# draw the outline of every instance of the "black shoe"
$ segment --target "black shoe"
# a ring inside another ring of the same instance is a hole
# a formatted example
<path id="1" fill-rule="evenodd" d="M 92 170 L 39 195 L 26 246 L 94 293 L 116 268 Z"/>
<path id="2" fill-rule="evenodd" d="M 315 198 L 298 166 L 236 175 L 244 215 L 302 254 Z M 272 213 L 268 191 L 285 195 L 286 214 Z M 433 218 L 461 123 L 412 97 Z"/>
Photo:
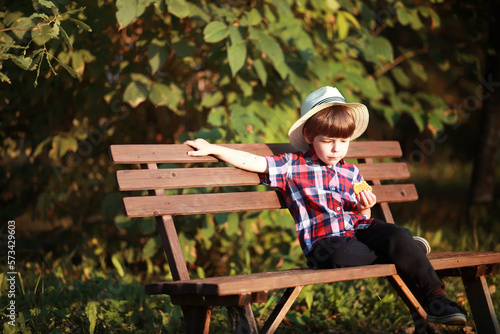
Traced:
<path id="1" fill-rule="evenodd" d="M 465 325 L 466 321 L 466 313 L 464 309 L 441 294 L 430 299 L 428 307 L 428 312 L 427 321 L 433 323 L 443 324 L 450 325 Z"/>
<path id="2" fill-rule="evenodd" d="M 417 244 L 424 252 L 427 256 L 431 251 L 431 248 L 429 244 L 426 239 L 417 236 L 413 236 L 413 238 L 417 243 Z"/>

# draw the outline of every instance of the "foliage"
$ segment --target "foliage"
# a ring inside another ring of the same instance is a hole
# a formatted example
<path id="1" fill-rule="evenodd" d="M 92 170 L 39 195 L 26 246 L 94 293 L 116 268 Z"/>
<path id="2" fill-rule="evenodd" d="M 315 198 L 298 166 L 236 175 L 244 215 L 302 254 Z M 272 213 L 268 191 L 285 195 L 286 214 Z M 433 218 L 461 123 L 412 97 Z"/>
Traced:
<path id="1" fill-rule="evenodd" d="M 459 12 L 439 3 L 422 3 L 359 1 L 203 1 L 199 2 L 152 0 L 53 1 L 45 0 L 30 5 L 21 1 L 2 6 L 0 17 L 2 41 L 29 49 L 3 48 L 2 55 L 18 63 L 24 58 L 27 68 L 37 72 L 25 71 L 10 61 L 2 61 L 2 73 L 10 78 L 11 84 L 2 83 L 0 130 L 2 163 L 2 216 L 18 216 L 28 209 L 41 219 L 59 219 L 70 216 L 75 224 L 97 213 L 104 196 L 114 190 L 107 150 L 108 144 L 125 142 L 144 143 L 182 142 L 188 137 L 201 136 L 216 142 L 273 142 L 286 140 L 286 132 L 298 115 L 298 106 L 305 95 L 320 85 L 336 85 L 349 101 L 366 102 L 373 117 L 368 136 L 384 136 L 397 124 L 436 134 L 449 121 L 455 119 L 453 110 L 435 90 L 437 76 L 444 83 L 457 81 L 456 73 L 477 75 L 480 69 L 476 52 L 482 40 L 443 39 L 448 32 L 440 23 L 448 15 L 461 19 Z M 41 27 L 51 39 L 40 43 L 37 33 Z M 34 26 L 31 36 L 20 31 L 8 29 Z M 34 89 L 32 84 L 41 80 L 44 86 Z M 471 31 L 481 32 L 471 23 Z M 72 78 L 72 67 L 79 79 Z M 408 125 L 407 119 L 412 119 L 415 126 Z"/>
<path id="2" fill-rule="evenodd" d="M 77 70 L 82 71 L 83 62 L 93 60 L 93 56 L 87 52 L 68 53 L 67 51 L 73 48 L 71 40 L 62 22 L 70 21 L 79 29 L 91 31 L 90 27 L 82 21 L 72 17 L 83 11 L 84 7 L 67 10 L 63 13 L 59 13 L 59 8 L 55 2 L 48 0 L 40 0 L 33 5 L 37 11 L 28 17 L 23 17 L 22 11 L 8 10 L 1 13 L 2 21 L 0 25 L 0 44 L 0 71 L 4 60 L 9 60 L 23 70 L 36 71 L 34 86 L 37 86 L 42 63 L 46 61 L 53 74 L 57 75 L 52 64 L 53 59 L 74 77 L 79 79 L 80 75 Z M 54 56 L 55 51 L 61 46 L 60 39 L 64 42 L 64 52 L 58 52 L 61 59 Z M 4 73 L 0 72 L 0 80 L 11 84 L 9 77 Z M 68 64 L 71 59 L 76 70 Z M 12 30 L 12 34 L 5 33 Z M 52 15 L 47 14 L 49 9 Z"/>

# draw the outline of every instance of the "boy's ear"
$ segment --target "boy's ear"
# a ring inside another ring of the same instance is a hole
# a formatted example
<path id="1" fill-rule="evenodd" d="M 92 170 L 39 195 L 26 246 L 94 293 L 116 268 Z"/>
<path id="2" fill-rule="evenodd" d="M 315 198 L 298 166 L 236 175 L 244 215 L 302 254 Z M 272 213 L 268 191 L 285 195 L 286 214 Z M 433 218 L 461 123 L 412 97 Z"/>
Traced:
<path id="1" fill-rule="evenodd" d="M 303 135 L 305 140 L 307 144 L 312 144 L 313 142 L 314 141 L 310 139 L 306 131 L 304 129 Z"/>

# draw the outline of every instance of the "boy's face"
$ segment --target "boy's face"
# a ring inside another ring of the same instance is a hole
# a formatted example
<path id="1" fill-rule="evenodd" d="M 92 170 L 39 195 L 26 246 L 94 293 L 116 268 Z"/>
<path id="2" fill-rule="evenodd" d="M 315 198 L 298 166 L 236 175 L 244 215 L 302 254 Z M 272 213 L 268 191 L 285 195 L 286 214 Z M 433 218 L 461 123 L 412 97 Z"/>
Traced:
<path id="1" fill-rule="evenodd" d="M 325 164 L 330 165 L 334 165 L 344 158 L 348 151 L 350 140 L 349 138 L 336 138 L 328 137 L 321 135 L 316 135 L 312 141 L 306 136 L 305 137 L 306 142 L 312 145 L 315 151 L 318 156 Z"/>

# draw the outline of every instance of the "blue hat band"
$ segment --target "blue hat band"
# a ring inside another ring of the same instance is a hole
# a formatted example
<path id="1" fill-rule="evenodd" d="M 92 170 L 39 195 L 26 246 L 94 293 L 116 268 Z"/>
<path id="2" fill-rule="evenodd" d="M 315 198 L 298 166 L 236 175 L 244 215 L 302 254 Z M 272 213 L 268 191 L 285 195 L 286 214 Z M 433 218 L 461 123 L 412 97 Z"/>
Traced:
<path id="1" fill-rule="evenodd" d="M 315 107 L 319 105 L 327 103 L 336 102 L 346 103 L 345 99 L 344 99 L 341 97 L 328 97 L 324 99 L 319 101 L 310 108 L 311 111 L 314 107 Z"/>

